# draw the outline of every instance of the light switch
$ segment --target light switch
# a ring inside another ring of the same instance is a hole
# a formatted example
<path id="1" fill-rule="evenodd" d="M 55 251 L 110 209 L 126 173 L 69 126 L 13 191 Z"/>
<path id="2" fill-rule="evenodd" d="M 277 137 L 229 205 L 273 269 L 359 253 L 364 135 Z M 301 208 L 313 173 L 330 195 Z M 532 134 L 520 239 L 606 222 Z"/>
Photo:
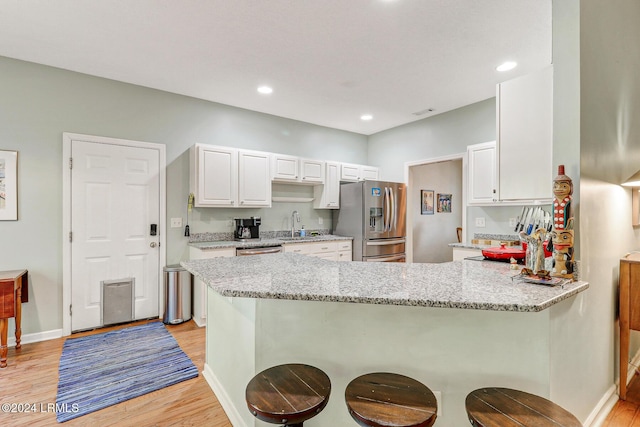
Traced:
<path id="1" fill-rule="evenodd" d="M 171 228 L 181 228 L 182 226 L 182 218 L 171 218 Z"/>

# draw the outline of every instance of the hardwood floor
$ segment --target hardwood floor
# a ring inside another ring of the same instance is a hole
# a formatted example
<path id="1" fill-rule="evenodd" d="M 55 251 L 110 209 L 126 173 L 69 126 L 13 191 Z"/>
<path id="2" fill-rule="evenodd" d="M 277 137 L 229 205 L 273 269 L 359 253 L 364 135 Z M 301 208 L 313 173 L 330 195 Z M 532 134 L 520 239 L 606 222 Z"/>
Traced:
<path id="1" fill-rule="evenodd" d="M 61 424 L 57 423 L 54 409 L 47 411 L 47 405 L 51 404 L 55 405 L 58 379 L 58 365 L 65 338 L 58 339 L 23 345 L 21 350 L 9 349 L 7 368 L 0 370 L 0 403 L 32 404 L 36 406 L 36 412 L 24 413 L 7 413 L 0 410 L 0 426 L 20 427 L 25 426 L 47 426 L 62 425 L 70 427 L 81 426 L 195 426 L 228 427 L 232 426 L 202 374 L 195 378 L 80 417 Z M 205 328 L 198 328 L 193 321 L 178 325 L 166 325 L 181 347 L 201 372 L 204 366 L 205 348 Z M 89 332 L 74 334 L 72 338 L 145 323 L 139 322 L 123 326 L 107 328 Z"/>
<path id="2" fill-rule="evenodd" d="M 201 374 L 197 378 L 174 385 L 69 421 L 62 425 L 70 427 L 87 426 L 191 426 L 232 427 L 215 396 Z M 0 426 L 22 427 L 33 426 L 58 426 L 54 410 L 46 411 L 47 405 L 55 404 L 58 378 L 58 365 L 65 338 L 35 343 L 24 344 L 21 350 L 9 349 L 7 368 L 0 370 L 0 404 L 11 403 L 36 405 L 37 412 L 11 413 L 0 411 Z M 640 427 L 640 375 L 636 374 L 629 386 L 626 401 L 619 401 L 605 420 L 603 427 Z M 205 329 L 198 327 L 191 321 L 180 325 L 168 325 L 167 328 L 201 372 L 204 366 L 205 348 Z M 100 329 L 95 331 L 73 334 L 73 338 L 145 323 L 144 321 L 121 326 Z"/>
<path id="3" fill-rule="evenodd" d="M 628 387 L 626 401 L 619 400 L 614 407 L 601 427 L 640 427 L 640 376 L 636 371 L 636 373 Z"/>

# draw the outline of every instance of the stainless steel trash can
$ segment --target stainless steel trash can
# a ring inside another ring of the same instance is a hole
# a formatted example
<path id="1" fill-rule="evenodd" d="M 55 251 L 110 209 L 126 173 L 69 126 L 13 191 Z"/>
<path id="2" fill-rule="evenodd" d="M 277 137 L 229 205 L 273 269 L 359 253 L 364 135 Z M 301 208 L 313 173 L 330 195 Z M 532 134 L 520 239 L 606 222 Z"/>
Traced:
<path id="1" fill-rule="evenodd" d="M 191 305 L 192 285 L 192 275 L 179 265 L 169 265 L 164 268 L 164 286 L 165 308 L 163 318 L 163 323 L 170 324 L 179 324 L 191 319 L 192 315 Z"/>

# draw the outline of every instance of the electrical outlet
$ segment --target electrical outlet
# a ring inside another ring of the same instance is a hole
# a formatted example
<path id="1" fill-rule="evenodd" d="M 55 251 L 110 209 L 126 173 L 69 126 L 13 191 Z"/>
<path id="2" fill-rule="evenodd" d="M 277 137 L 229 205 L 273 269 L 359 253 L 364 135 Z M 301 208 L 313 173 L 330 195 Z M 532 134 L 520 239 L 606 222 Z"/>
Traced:
<path id="1" fill-rule="evenodd" d="M 227 222 L 227 226 L 230 227 L 234 227 L 234 221 L 231 219 L 230 218 Z"/>
<path id="2" fill-rule="evenodd" d="M 516 226 L 517 222 L 516 218 L 509 218 L 509 227 L 514 227 Z"/>
<path id="3" fill-rule="evenodd" d="M 182 218 L 171 218 L 171 228 L 178 228 L 182 227 Z"/>
<path id="4" fill-rule="evenodd" d="M 442 409 L 442 393 L 439 391 L 433 391 L 434 396 L 436 397 L 437 405 L 437 415 L 438 417 L 442 417 L 443 416 Z"/>
<path id="5" fill-rule="evenodd" d="M 478 217 L 476 218 L 475 219 L 475 226 L 480 228 L 485 227 L 485 218 L 483 217 Z"/>
<path id="6" fill-rule="evenodd" d="M 318 218 L 318 223 L 319 225 L 323 225 L 323 218 L 321 217 Z"/>

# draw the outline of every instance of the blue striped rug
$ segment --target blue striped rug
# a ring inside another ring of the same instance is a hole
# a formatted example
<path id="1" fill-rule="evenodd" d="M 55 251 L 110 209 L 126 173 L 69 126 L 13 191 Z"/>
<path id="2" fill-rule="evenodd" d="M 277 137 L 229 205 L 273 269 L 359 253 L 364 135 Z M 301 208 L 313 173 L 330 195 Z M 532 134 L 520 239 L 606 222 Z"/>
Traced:
<path id="1" fill-rule="evenodd" d="M 59 366 L 59 378 L 56 404 L 57 422 L 63 422 L 183 381 L 199 376 L 197 368 L 179 346 L 176 341 L 161 322 L 152 322 L 147 324 L 80 338 L 65 340 Z"/>

